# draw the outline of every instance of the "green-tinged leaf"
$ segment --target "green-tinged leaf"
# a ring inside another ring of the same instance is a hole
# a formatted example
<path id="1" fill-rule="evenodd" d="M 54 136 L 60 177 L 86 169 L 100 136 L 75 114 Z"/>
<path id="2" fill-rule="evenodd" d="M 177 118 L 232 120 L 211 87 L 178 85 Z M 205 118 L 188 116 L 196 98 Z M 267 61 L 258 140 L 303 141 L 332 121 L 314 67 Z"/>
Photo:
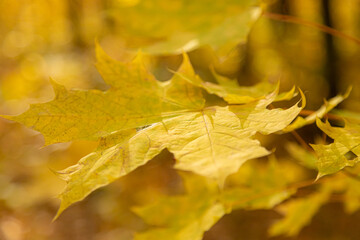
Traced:
<path id="1" fill-rule="evenodd" d="M 313 152 L 310 152 L 299 145 L 292 142 L 288 142 L 290 143 L 286 144 L 286 149 L 295 160 L 302 165 L 310 169 L 317 169 L 317 159 Z"/>
<path id="2" fill-rule="evenodd" d="M 178 0 L 174 1 L 170 4 L 157 0 L 139 1 L 130 6 L 123 5 L 119 4 L 116 10 L 109 14 L 122 26 L 121 31 L 122 35 L 132 43 L 136 42 L 134 47 L 141 47 L 146 52 L 154 54 L 178 54 L 184 51 L 190 51 L 205 45 L 209 45 L 224 52 L 227 52 L 240 42 L 245 40 L 251 27 L 253 22 L 260 16 L 261 9 L 256 6 L 258 0 L 251 0 L 237 1 L 233 0 L 217 1 L 206 0 L 202 1 L 192 1 Z"/>
<path id="3" fill-rule="evenodd" d="M 345 146 L 340 143 L 334 143 L 327 145 L 311 145 L 315 151 L 317 155 L 318 159 L 317 163 L 318 173 L 317 179 L 318 179 L 326 175 L 333 174 L 339 171 L 348 166 L 354 166 L 359 160 L 359 158 L 351 160 L 348 160 L 344 155 L 349 151 Z"/>
<path id="4" fill-rule="evenodd" d="M 2 116 L 8 119 L 19 122 L 33 129 L 41 132 L 44 136 L 47 144 L 81 139 L 94 140 L 119 130 L 139 127 L 160 121 L 163 117 L 180 115 L 179 113 L 193 109 L 201 109 L 205 103 L 200 90 L 186 81 L 176 76 L 168 82 L 159 82 L 144 68 L 141 53 L 130 63 L 121 63 L 110 58 L 97 46 L 97 53 L 98 62 L 97 66 L 105 81 L 112 86 L 108 91 L 104 92 L 96 90 L 67 90 L 63 87 L 53 82 L 56 97 L 52 102 L 31 105 L 29 110 L 18 116 Z M 195 74 L 186 57 L 179 71 L 195 78 Z"/>
<path id="5" fill-rule="evenodd" d="M 332 98 L 328 101 L 325 100 L 325 103 L 316 111 L 305 118 L 298 116 L 295 121 L 283 130 L 285 132 L 290 132 L 294 130 L 313 123 L 315 122 L 317 118 L 322 118 L 329 112 L 348 97 L 350 93 L 352 88 L 350 86 L 344 95 L 338 95 Z"/>
<path id="6" fill-rule="evenodd" d="M 327 186 L 323 186 L 319 191 L 308 196 L 287 202 L 279 207 L 279 211 L 285 215 L 285 217 L 274 224 L 270 227 L 269 232 L 270 236 L 286 235 L 287 236 L 296 236 L 300 232 L 302 228 L 310 223 L 313 217 L 324 203 L 328 201 L 331 193 L 331 188 Z"/>
<path id="7" fill-rule="evenodd" d="M 317 119 L 316 122 L 318 127 L 328 135 L 334 139 L 334 143 L 327 145 L 311 145 L 315 151 L 318 157 L 317 166 L 319 172 L 317 179 L 325 175 L 336 173 L 345 167 L 349 166 L 353 166 L 360 161 L 360 126 L 355 124 L 347 124 L 344 128 L 336 127 L 332 127 L 329 122 L 324 123 Z M 354 157 L 349 158 L 348 155 L 350 154 L 354 154 Z"/>
<path id="8" fill-rule="evenodd" d="M 318 127 L 336 142 L 340 143 L 345 146 L 348 150 L 349 151 L 351 151 L 358 156 L 360 155 L 360 125 L 358 124 L 354 124 L 346 122 L 345 126 L 344 128 L 340 127 L 332 127 L 329 122 L 323 123 L 321 120 L 317 119 L 316 123 Z"/>

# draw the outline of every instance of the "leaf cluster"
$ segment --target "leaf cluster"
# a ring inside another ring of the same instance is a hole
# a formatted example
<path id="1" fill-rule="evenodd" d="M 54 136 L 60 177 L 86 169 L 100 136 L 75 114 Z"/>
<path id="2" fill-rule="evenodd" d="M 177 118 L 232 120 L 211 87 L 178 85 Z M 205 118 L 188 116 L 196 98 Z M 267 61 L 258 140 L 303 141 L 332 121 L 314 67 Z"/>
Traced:
<path id="1" fill-rule="evenodd" d="M 174 168 L 182 178 L 185 193 L 174 196 L 159 196 L 157 200 L 132 209 L 149 227 L 146 231 L 135 234 L 135 239 L 142 240 L 149 239 L 202 239 L 204 233 L 225 215 L 237 209 L 275 209 L 286 216 L 270 227 L 269 234 L 273 236 L 282 234 L 293 236 L 309 223 L 321 206 L 330 200 L 334 194 L 343 194 L 346 210 L 350 213 L 360 208 L 359 175 L 355 168 L 351 170 L 345 167 L 355 167 L 360 158 L 360 126 L 354 114 L 337 113 L 335 121 L 331 123 L 320 120 L 329 117 L 328 113 L 349 96 L 350 90 L 327 101 L 316 111 L 306 114 L 304 93 L 294 87 L 285 92 L 279 93 L 280 84 L 264 81 L 252 86 L 239 86 L 237 82 L 212 71 L 214 82 L 200 77 L 196 72 L 186 52 L 205 46 L 210 46 L 220 55 L 244 40 L 249 32 L 253 18 L 258 18 L 254 1 L 236 1 L 228 0 L 224 3 L 205 1 L 209 6 L 205 11 L 200 11 L 205 3 L 180 1 L 172 6 L 159 0 L 157 5 L 148 5 L 144 1 L 133 6 L 122 5 L 110 14 L 123 17 L 117 21 L 145 18 L 146 25 L 131 20 L 122 30 L 129 41 L 142 38 L 146 42 L 137 42 L 147 54 L 182 54 L 182 63 L 168 81 L 160 81 L 146 68 L 147 55 L 140 51 L 131 62 L 116 61 L 105 53 L 100 45 L 96 44 L 96 67 L 109 88 L 105 91 L 94 89 L 90 90 L 68 89 L 51 79 L 55 97 L 52 101 L 30 105 L 28 110 L 18 116 L 1 116 L 7 119 L 18 122 L 41 133 L 45 139 L 45 145 L 82 140 L 96 141 L 98 145 L 94 151 L 80 159 L 78 163 L 55 173 L 66 182 L 66 187 L 59 197 L 61 204 L 55 219 L 71 205 L 84 199 L 95 190 L 131 173 L 153 159 L 166 149 L 175 159 Z M 297 136 L 295 130 L 314 123 L 333 142 L 327 142 L 325 138 L 310 146 L 300 138 L 301 146 L 292 142 L 285 146 L 290 156 L 310 172 L 317 171 L 317 178 L 304 181 L 283 169 L 283 161 L 275 158 L 275 149 L 268 149 L 260 140 L 261 136 L 292 133 Z M 313 187 L 311 194 L 301 197 L 297 196 L 297 189 Z M 269 157 L 265 165 L 254 160 Z M 276 107 L 278 102 L 287 104 L 286 108 Z M 172 20 L 162 26 L 164 18 Z M 190 15 L 194 20 L 186 22 Z M 200 14 L 194 19 L 193 12 Z M 159 12 L 154 19 L 153 12 Z M 340 127 L 345 117 L 345 125 Z"/>

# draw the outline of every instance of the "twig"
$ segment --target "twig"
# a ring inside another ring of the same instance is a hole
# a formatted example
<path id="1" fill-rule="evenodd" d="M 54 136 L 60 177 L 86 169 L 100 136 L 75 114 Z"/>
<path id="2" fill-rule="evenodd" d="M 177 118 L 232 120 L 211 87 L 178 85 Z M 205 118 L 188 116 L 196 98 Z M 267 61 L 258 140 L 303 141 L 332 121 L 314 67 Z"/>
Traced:
<path id="1" fill-rule="evenodd" d="M 290 23 L 297 24 L 313 28 L 337 37 L 341 38 L 346 39 L 353 42 L 358 45 L 360 45 L 360 39 L 354 37 L 337 30 L 333 28 L 331 28 L 325 25 L 309 21 L 303 19 L 288 15 L 276 14 L 278 13 L 263 12 L 263 16 L 268 18 L 271 19 Z"/>
<path id="2" fill-rule="evenodd" d="M 292 134 L 301 145 L 310 152 L 313 153 L 315 153 L 312 151 L 314 150 L 310 148 L 310 147 L 300 135 L 294 130 L 295 131 L 291 131 Z"/>
<path id="3" fill-rule="evenodd" d="M 335 120 L 342 120 L 342 117 L 332 114 L 328 113 L 327 112 L 324 116 L 328 118 L 328 119 Z M 304 109 L 300 111 L 299 115 L 306 116 L 308 116 L 316 112 L 312 110 L 304 110 Z"/>
<path id="4" fill-rule="evenodd" d="M 322 143 L 325 144 L 326 144 L 327 136 L 327 135 L 323 130 L 322 135 Z M 328 117 L 326 115 L 325 120 L 326 121 L 328 121 Z"/>

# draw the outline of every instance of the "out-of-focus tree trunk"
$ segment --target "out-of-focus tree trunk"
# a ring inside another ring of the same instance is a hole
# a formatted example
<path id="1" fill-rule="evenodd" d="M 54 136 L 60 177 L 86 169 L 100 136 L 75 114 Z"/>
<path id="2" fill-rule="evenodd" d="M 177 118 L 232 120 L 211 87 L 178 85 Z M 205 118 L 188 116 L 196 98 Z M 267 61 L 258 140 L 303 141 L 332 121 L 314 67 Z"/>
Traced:
<path id="1" fill-rule="evenodd" d="M 74 45 L 79 48 L 83 48 L 86 47 L 86 43 L 83 41 L 81 25 L 81 11 L 83 7 L 83 1 L 81 0 L 67 0 L 68 12 L 72 30 L 73 38 Z"/>
<path id="2" fill-rule="evenodd" d="M 251 71 L 252 67 L 251 68 L 252 56 L 252 51 L 251 40 L 243 46 L 239 46 L 238 52 L 239 51 L 244 54 L 244 58 L 241 62 L 239 68 L 240 69 L 237 78 L 239 85 L 254 85 L 260 79 L 255 79 Z M 286 15 L 290 14 L 289 2 L 290 0 L 280 0 L 270 5 L 267 11 Z M 278 35 L 279 41 L 283 39 L 286 31 L 287 23 L 279 21 L 273 21 L 272 24 L 274 24 L 274 28 L 272 30 L 276 32 L 276 37 Z M 281 25 L 281 27 L 275 27 L 275 25 L 277 26 Z"/>
<path id="3" fill-rule="evenodd" d="M 335 96 L 337 93 L 338 77 L 339 79 L 337 68 L 337 56 L 336 49 L 334 45 L 334 40 L 332 35 L 328 34 L 326 34 L 325 39 L 325 46 L 327 57 L 326 55 L 325 70 L 324 68 L 325 74 L 325 78 L 327 79 L 329 86 L 329 93 L 331 97 Z M 330 1 L 331 0 L 322 0 L 323 14 L 323 18 L 324 24 L 330 27 L 333 27 L 331 16 Z"/>

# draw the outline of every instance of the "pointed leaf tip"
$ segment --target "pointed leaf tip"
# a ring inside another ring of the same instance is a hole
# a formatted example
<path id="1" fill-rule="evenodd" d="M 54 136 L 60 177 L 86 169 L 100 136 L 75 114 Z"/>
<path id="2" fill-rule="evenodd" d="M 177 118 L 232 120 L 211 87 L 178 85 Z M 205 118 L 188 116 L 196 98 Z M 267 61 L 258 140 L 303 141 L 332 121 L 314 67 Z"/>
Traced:
<path id="1" fill-rule="evenodd" d="M 183 58 L 182 63 L 179 69 L 178 70 L 179 73 L 183 73 L 191 75 L 195 75 L 196 74 L 189 57 L 187 53 L 185 52 L 182 53 Z"/>
<path id="2" fill-rule="evenodd" d="M 100 44 L 96 39 L 95 42 L 95 52 L 97 61 L 100 61 L 98 60 L 105 56 L 107 56 L 107 55 L 103 49 Z"/>
<path id="3" fill-rule="evenodd" d="M 352 86 L 349 86 L 346 91 L 344 95 L 343 94 L 344 99 L 348 98 L 352 91 Z"/>
<path id="4" fill-rule="evenodd" d="M 61 203 L 59 208 L 56 214 L 52 220 L 52 222 L 55 222 L 60 216 L 69 206 L 69 204 L 66 206 L 61 198 Z M 58 198 L 60 198 L 59 196 Z"/>
<path id="5" fill-rule="evenodd" d="M 305 95 L 301 89 L 302 88 L 298 88 L 298 89 L 300 93 L 302 105 L 301 104 L 301 109 L 304 109 L 306 105 L 306 99 Z"/>
<path id="6" fill-rule="evenodd" d="M 50 82 L 53 88 L 55 94 L 55 98 L 57 99 L 64 95 L 66 92 L 67 94 L 67 89 L 62 85 L 56 82 L 54 79 L 50 78 Z"/>

